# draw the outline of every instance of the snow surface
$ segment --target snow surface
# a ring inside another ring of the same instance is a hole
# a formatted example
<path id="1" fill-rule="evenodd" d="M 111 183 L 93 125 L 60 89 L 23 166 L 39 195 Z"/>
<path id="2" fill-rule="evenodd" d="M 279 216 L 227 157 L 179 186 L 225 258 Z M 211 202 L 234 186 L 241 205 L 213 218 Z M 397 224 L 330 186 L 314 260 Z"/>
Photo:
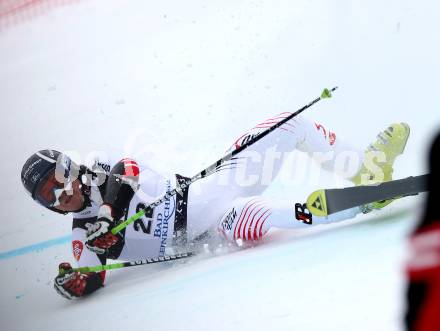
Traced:
<path id="1" fill-rule="evenodd" d="M 407 198 L 382 211 L 336 225 L 319 227 L 303 232 L 273 231 L 262 246 L 225 254 L 199 257 L 174 264 L 140 267 L 110 272 L 106 288 L 87 299 L 70 302 L 58 296 L 51 287 L 60 261 L 73 261 L 68 243 L 49 246 L 42 242 L 69 235 L 70 218 L 52 214 L 30 201 L 18 178 L 25 159 L 36 150 L 49 147 L 66 151 L 76 151 L 81 159 L 93 150 L 119 149 L 148 158 L 155 169 L 192 175 L 217 159 L 240 133 L 273 114 L 296 110 L 320 94 L 323 87 L 340 86 L 333 99 L 320 103 L 307 111 L 307 115 L 360 146 L 366 146 L 387 124 L 401 120 L 409 123 L 413 131 L 405 154 L 396 163 L 395 178 L 425 173 L 425 153 L 440 122 L 438 87 L 440 49 L 439 2 L 402 0 L 342 1 L 307 0 L 287 1 L 200 0 L 152 2 L 148 1 L 85 0 L 74 5 L 52 10 L 34 20 L 0 31 L 0 107 L 3 116 L 0 126 L 3 155 L 1 166 L 1 209 L 0 254 L 34 244 L 41 249 L 12 257 L 0 255 L 1 288 L 0 316 L 2 330 L 100 329 L 199 330 L 258 330 L 400 330 L 403 310 L 405 239 L 417 220 L 422 204 L 421 198 Z M 299 158 L 294 168 L 283 169 L 284 179 L 295 171 L 295 182 L 278 179 L 266 195 L 272 198 L 304 199 L 314 188 L 344 184 Z"/>

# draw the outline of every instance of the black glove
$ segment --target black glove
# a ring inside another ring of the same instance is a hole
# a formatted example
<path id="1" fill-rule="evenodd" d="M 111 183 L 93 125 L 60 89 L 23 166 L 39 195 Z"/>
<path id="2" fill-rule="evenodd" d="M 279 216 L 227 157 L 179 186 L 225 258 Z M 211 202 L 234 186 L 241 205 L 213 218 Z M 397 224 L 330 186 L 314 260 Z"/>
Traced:
<path id="1" fill-rule="evenodd" d="M 73 271 L 71 265 L 66 262 L 59 264 L 59 272 L 58 276 L 54 279 L 54 287 L 57 292 L 65 298 L 70 299 L 78 298 L 91 293 L 102 287 L 103 287 L 103 280 L 99 273 L 94 272 L 82 273 Z"/>

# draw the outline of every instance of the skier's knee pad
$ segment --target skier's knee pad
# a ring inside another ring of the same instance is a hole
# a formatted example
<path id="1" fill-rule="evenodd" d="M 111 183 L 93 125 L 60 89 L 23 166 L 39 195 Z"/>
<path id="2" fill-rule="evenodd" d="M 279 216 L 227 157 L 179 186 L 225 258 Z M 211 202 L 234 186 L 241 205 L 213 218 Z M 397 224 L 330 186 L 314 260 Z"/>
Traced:
<path id="1" fill-rule="evenodd" d="M 239 198 L 233 201 L 232 207 L 228 209 L 222 217 L 218 227 L 218 229 L 225 237 L 227 239 L 234 242 L 241 240 L 248 241 L 254 241 L 260 239 L 267 231 L 268 227 L 265 223 L 271 212 L 270 208 L 265 200 L 258 196 L 255 197 Z"/>

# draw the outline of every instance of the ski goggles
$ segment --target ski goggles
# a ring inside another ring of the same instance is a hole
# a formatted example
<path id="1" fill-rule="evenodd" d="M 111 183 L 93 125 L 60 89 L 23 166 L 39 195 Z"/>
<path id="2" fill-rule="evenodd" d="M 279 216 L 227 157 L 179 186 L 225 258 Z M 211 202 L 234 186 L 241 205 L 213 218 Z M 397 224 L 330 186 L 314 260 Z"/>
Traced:
<path id="1" fill-rule="evenodd" d="M 40 180 L 38 185 L 36 189 L 34 199 L 44 206 L 48 208 L 53 208 L 58 206 L 61 204 L 60 199 L 61 196 L 65 191 L 68 196 L 73 194 L 72 182 L 69 176 L 66 177 L 62 176 L 64 182 L 60 182 L 57 178 L 55 170 L 50 171 L 47 175 Z"/>

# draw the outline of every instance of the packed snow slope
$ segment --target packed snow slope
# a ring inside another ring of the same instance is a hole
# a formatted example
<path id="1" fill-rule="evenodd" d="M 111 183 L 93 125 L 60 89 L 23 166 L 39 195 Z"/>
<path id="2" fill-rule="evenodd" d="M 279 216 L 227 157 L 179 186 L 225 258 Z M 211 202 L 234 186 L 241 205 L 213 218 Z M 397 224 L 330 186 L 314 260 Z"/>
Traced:
<path id="1" fill-rule="evenodd" d="M 423 207 L 423 197 L 404 199 L 381 211 L 336 225 L 316 228 L 302 233 L 273 231 L 263 245 L 250 249 L 200 257 L 175 264 L 148 266 L 110 272 L 106 288 L 89 298 L 72 302 L 60 298 L 51 287 L 59 262 L 73 260 L 67 238 L 71 226 L 69 217 L 51 214 L 31 201 L 22 187 L 19 178 L 22 165 L 31 153 L 47 147 L 75 153 L 80 161 L 91 151 L 116 149 L 149 159 L 151 166 L 162 171 L 192 175 L 220 157 L 234 139 L 261 120 L 283 111 L 294 111 L 319 95 L 323 87 L 340 86 L 334 97 L 309 109 L 306 114 L 362 148 L 372 141 L 378 132 L 394 121 L 407 121 L 413 130 L 405 154 L 397 160 L 395 178 L 424 173 L 427 147 L 440 122 L 438 91 L 440 44 L 437 1 L 381 0 L 364 1 L 354 0 L 242 1 L 146 1 L 87 0 L 56 9 L 22 24 L 0 31 L 0 132 L 2 145 L 0 258 L 1 286 L 0 316 L 2 330 L 75 330 L 86 329 L 213 330 L 400 330 L 403 309 L 405 242 Z M 314 189 L 345 184 L 318 170 L 299 155 L 265 195 L 274 199 L 302 200 Z"/>

